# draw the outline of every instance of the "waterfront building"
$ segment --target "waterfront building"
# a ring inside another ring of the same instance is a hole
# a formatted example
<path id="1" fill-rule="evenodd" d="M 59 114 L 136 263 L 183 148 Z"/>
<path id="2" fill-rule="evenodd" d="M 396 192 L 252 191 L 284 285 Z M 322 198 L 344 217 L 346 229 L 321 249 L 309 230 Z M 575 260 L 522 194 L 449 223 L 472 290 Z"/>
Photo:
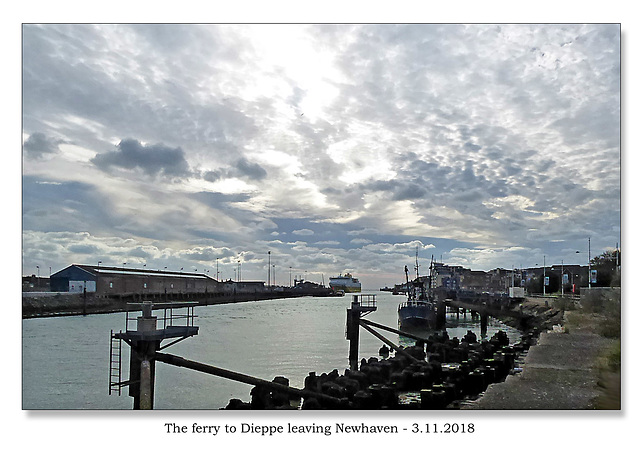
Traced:
<path id="1" fill-rule="evenodd" d="M 85 292 L 106 295 L 118 295 L 134 293 L 141 294 L 215 293 L 220 291 L 218 281 L 210 277 L 204 273 L 111 267 L 107 266 L 81 265 L 74 264 L 51 275 L 50 279 L 51 291 L 58 292 L 81 293 Z"/>

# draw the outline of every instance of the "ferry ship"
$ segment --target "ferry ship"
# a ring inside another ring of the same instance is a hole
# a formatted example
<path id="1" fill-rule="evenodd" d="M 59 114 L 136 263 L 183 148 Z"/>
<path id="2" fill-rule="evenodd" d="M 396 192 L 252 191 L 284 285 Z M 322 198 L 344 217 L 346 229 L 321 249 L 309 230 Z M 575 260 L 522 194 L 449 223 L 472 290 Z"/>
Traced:
<path id="1" fill-rule="evenodd" d="M 353 277 L 349 272 L 344 275 L 341 274 L 337 277 L 330 277 L 329 287 L 335 291 L 342 291 L 348 293 L 361 292 L 361 284 L 358 279 Z"/>

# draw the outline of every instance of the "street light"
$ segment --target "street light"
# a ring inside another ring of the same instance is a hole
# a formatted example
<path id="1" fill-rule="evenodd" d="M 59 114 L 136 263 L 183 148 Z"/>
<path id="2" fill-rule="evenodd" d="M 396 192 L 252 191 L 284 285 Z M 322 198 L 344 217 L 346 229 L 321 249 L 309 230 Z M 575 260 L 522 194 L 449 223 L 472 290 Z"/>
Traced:
<path id="1" fill-rule="evenodd" d="M 543 296 L 546 296 L 546 255 L 543 255 Z"/>
<path id="2" fill-rule="evenodd" d="M 591 255 L 590 236 L 588 239 L 588 288 L 591 289 Z M 576 251 L 576 253 L 581 253 L 580 251 Z"/>
<path id="3" fill-rule="evenodd" d="M 589 269 L 588 278 L 589 283 L 588 286 L 590 290 L 591 288 L 591 257 L 590 240 L 590 236 L 588 239 L 588 271 Z"/>

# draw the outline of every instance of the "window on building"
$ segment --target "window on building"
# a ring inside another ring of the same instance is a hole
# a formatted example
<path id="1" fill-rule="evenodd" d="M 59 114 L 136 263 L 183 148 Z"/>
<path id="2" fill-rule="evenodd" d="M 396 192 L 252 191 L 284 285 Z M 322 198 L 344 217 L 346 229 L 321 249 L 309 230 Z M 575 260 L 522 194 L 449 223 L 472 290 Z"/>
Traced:
<path id="1" fill-rule="evenodd" d="M 109 288 L 113 288 L 113 282 L 110 282 L 109 284 Z"/>
<path id="2" fill-rule="evenodd" d="M 145 282 L 143 287 L 146 289 L 147 287 L 147 282 L 146 284 Z"/>

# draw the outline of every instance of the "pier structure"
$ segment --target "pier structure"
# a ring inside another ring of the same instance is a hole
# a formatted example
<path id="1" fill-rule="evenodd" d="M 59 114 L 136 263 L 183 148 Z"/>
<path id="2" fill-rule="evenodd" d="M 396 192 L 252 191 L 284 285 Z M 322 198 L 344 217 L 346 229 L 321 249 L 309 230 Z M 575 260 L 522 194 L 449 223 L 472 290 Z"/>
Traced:
<path id="1" fill-rule="evenodd" d="M 349 350 L 349 367 L 353 370 L 358 370 L 359 338 L 359 329 L 362 324 L 360 319 L 366 315 L 377 310 L 376 301 L 376 296 L 373 294 L 362 294 L 358 295 L 353 295 L 353 299 L 349 309 L 347 309 L 346 339 L 350 341 Z"/>
<path id="2" fill-rule="evenodd" d="M 426 338 L 372 322 L 362 317 L 376 310 L 375 295 L 356 295 L 347 311 L 347 338 L 351 340 L 349 357 L 350 367 L 341 376 L 335 368 L 331 373 L 318 376 L 312 371 L 305 380 L 303 389 L 291 387 L 287 378 L 279 376 L 270 381 L 163 352 L 168 347 L 198 333 L 198 327 L 194 326 L 194 304 L 153 304 L 147 301 L 136 305 L 141 311 L 140 316 L 131 318 L 127 313 L 127 323 L 136 322 L 136 328 L 111 334 L 111 367 L 110 394 L 128 385 L 130 396 L 134 398 L 134 409 L 154 409 L 155 362 L 181 367 L 255 386 L 251 393 L 251 403 L 246 403 L 238 399 L 231 399 L 226 409 L 297 409 L 303 398 L 302 409 L 445 409 L 449 404 L 479 395 L 490 384 L 503 380 L 514 367 L 516 356 L 529 348 L 534 339 L 533 332 L 511 347 L 504 332 L 499 332 L 489 340 L 478 341 L 471 332 L 461 340 L 450 339 L 446 333 Z M 380 349 L 381 361 L 376 358 L 362 359 L 358 365 L 359 330 L 360 326 L 397 352 L 390 358 L 387 346 Z M 123 341 L 131 347 L 130 364 L 130 380 L 120 380 L 121 345 Z M 405 348 L 395 344 L 380 334 L 376 328 L 416 340 L 415 345 Z M 172 309 L 180 306 L 187 307 L 187 314 L 175 314 Z M 164 317 L 153 316 L 153 308 L 164 309 Z M 174 320 L 179 318 L 185 320 L 186 325 L 175 325 Z M 174 339 L 166 344 L 162 344 L 163 339 Z"/>
<path id="3" fill-rule="evenodd" d="M 489 317 L 506 317 L 519 318 L 523 316 L 520 311 L 502 303 L 494 303 L 487 301 L 473 301 L 462 297 L 457 299 L 448 299 L 443 302 L 443 311 L 447 308 L 454 310 L 458 316 L 461 310 L 464 315 L 468 310 L 472 316 L 480 315 L 481 331 L 481 337 L 487 336 L 488 320 Z"/>
<path id="4" fill-rule="evenodd" d="M 178 367 L 182 367 L 255 386 L 252 396 L 256 398 L 255 403 L 263 409 L 265 404 L 271 404 L 275 401 L 287 405 L 290 400 L 313 399 L 336 408 L 345 408 L 344 399 L 307 389 L 300 389 L 289 386 L 287 378 L 279 377 L 270 381 L 195 361 L 161 351 L 187 338 L 198 334 L 199 327 L 193 325 L 195 317 L 194 309 L 198 302 L 153 303 L 145 301 L 141 303 L 130 303 L 130 307 L 142 313 L 138 316 L 133 318 L 128 310 L 126 317 L 126 330 L 115 333 L 111 331 L 109 395 L 116 393 L 120 395 L 123 387 L 129 387 L 129 396 L 133 397 L 133 409 L 150 410 L 154 408 L 155 374 L 155 366 L 157 361 Z M 129 380 L 122 381 L 121 371 L 122 359 L 122 341 L 130 346 L 129 371 Z M 159 317 L 152 314 L 154 309 L 163 310 L 163 315 Z M 173 339 L 169 343 L 161 344 L 165 339 Z M 133 322 L 137 323 L 135 329 L 129 325 Z M 175 309 L 181 309 L 177 314 Z"/>
<path id="5" fill-rule="evenodd" d="M 403 336 L 415 340 L 418 345 L 424 346 L 424 338 L 402 330 L 393 328 L 364 319 L 363 317 L 369 313 L 377 310 L 375 295 L 372 294 L 368 295 L 354 295 L 351 308 L 347 309 L 347 325 L 346 338 L 350 341 L 349 352 L 349 366 L 351 370 L 358 371 L 359 330 L 360 326 L 364 329 L 387 345 L 397 353 L 404 356 L 411 362 L 418 362 L 418 360 L 412 353 L 397 345 L 374 329 L 376 328 Z"/>
<path id="6" fill-rule="evenodd" d="M 111 332 L 109 394 L 117 393 L 120 395 L 122 387 L 129 387 L 129 396 L 134 398 L 133 409 L 153 409 L 155 381 L 155 365 L 157 352 L 181 341 L 189 337 L 197 335 L 199 327 L 194 326 L 194 308 L 197 303 L 193 302 L 171 303 L 154 303 L 147 301 L 140 303 L 132 303 L 128 305 L 141 311 L 141 315 L 133 318 L 127 310 L 125 330 L 117 333 Z M 130 346 L 129 371 L 129 380 L 125 381 L 121 380 L 122 346 L 123 341 Z M 154 307 L 163 311 L 163 315 L 160 317 L 152 315 Z M 164 339 L 174 339 L 163 346 Z M 186 312 L 176 313 L 175 309 L 186 310 Z M 132 322 L 136 323 L 135 329 L 129 327 Z"/>

